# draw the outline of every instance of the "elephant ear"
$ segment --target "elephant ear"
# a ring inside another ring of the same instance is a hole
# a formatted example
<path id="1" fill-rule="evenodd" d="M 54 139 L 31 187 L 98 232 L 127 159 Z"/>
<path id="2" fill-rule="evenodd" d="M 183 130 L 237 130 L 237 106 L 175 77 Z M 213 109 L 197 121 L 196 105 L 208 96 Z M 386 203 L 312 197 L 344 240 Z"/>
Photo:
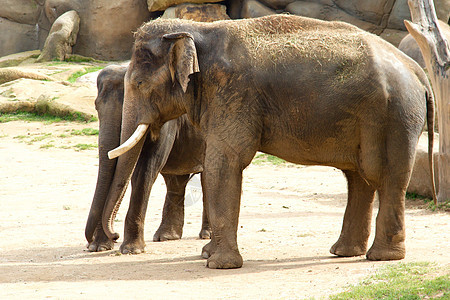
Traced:
<path id="1" fill-rule="evenodd" d="M 172 82 L 175 83 L 175 79 L 179 82 L 184 92 L 186 92 L 189 81 L 189 75 L 199 71 L 198 60 L 193 36 L 186 32 L 180 32 L 178 33 L 173 33 L 164 35 L 163 38 L 172 41 L 172 44 L 169 51 L 169 69 L 171 74 Z"/>

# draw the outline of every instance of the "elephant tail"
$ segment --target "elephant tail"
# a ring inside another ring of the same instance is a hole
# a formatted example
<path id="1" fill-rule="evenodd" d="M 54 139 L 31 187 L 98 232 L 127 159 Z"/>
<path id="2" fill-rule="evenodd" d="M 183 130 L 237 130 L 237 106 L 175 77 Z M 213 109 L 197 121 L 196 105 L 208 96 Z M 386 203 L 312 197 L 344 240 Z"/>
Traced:
<path id="1" fill-rule="evenodd" d="M 433 93 L 430 86 L 426 93 L 427 120 L 428 132 L 428 156 L 430 172 L 430 175 L 432 191 L 433 200 L 435 205 L 437 204 L 436 185 L 434 166 L 434 156 L 433 152 L 434 146 L 434 131 L 435 109 L 434 98 Z"/>

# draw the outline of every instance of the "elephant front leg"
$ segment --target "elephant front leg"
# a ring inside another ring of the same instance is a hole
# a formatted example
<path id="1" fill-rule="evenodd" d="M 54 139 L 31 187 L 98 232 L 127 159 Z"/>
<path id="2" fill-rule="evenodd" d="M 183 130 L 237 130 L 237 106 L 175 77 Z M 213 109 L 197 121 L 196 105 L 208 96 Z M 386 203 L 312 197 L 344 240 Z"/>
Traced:
<path id="1" fill-rule="evenodd" d="M 340 256 L 344 256 L 346 257 L 364 255 L 367 250 L 368 239 L 370 234 L 372 213 L 375 189 L 366 182 L 357 172 L 349 171 L 344 171 L 348 184 L 348 201 L 344 217 L 342 229 L 339 239 L 330 249 L 330 253 Z"/>
<path id="2" fill-rule="evenodd" d="M 207 263 L 207 267 L 217 269 L 240 268 L 244 262 L 239 252 L 237 242 L 237 233 L 242 180 L 242 169 L 239 158 L 236 154 L 223 153 L 220 147 L 213 147 L 208 145 L 206 153 L 205 163 L 203 175 L 203 182 L 205 186 L 206 199 L 208 210 L 208 216 L 211 226 L 213 237 L 212 241 L 202 251 L 202 256 L 209 256 Z M 215 249 L 207 249 L 210 246 Z"/>
<path id="3" fill-rule="evenodd" d="M 167 192 L 163 210 L 161 223 L 153 238 L 153 241 L 163 241 L 180 239 L 182 235 L 184 222 L 184 205 L 185 189 L 189 179 L 189 175 L 182 175 L 178 176 L 174 175 L 163 175 L 167 188 Z"/>
<path id="4" fill-rule="evenodd" d="M 114 248 L 114 242 L 108 238 L 103 230 L 102 225 L 99 223 L 96 228 L 94 233 L 93 240 L 89 243 L 87 247 L 90 252 L 99 252 L 111 250 Z"/>

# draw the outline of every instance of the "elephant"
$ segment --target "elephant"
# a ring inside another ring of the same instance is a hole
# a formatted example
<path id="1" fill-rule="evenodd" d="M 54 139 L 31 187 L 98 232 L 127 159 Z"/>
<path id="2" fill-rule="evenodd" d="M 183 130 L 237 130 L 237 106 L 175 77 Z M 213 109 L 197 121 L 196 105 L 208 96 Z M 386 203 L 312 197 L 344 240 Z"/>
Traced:
<path id="1" fill-rule="evenodd" d="M 102 225 L 107 236 L 113 240 L 118 236 L 113 229 L 113 215 L 120 195 L 138 158 L 146 138 L 157 139 L 165 123 L 187 113 L 189 121 L 203 133 L 206 145 L 202 177 L 208 216 L 212 231 L 211 240 L 201 251 L 208 268 L 240 268 L 244 263 L 238 248 L 237 238 L 243 170 L 248 166 L 257 151 L 277 156 L 294 164 L 331 166 L 343 171 L 348 183 L 348 199 L 340 236 L 329 252 L 339 256 L 365 256 L 370 260 L 397 260 L 405 258 L 405 195 L 415 157 L 417 142 L 425 124 L 434 129 L 434 101 L 432 89 L 425 74 L 418 64 L 396 48 L 375 35 L 343 22 L 330 22 L 290 15 L 272 15 L 259 18 L 201 23 L 184 20 L 153 20 L 141 26 L 136 33 L 131 61 L 125 76 L 121 145 L 107 154 L 112 158 L 119 156 L 112 184 L 119 189 L 110 191 L 103 213 Z M 375 191 L 380 197 L 374 242 L 367 251 Z M 428 142 L 430 169 L 433 165 L 432 149 L 434 138 L 430 130 Z M 434 186 L 434 176 L 429 179 Z"/>
<path id="2" fill-rule="evenodd" d="M 143 252 L 145 248 L 144 235 L 144 224 L 146 211 L 151 188 L 159 172 L 163 176 L 167 187 L 167 191 L 161 224 L 153 237 L 154 241 L 181 239 L 184 221 L 184 198 L 186 185 L 190 178 L 189 174 L 201 172 L 205 146 L 202 134 L 188 122 L 186 116 L 182 116 L 176 120 L 168 122 L 161 131 L 160 140 L 152 142 L 149 138 L 143 147 L 142 153 L 133 175 L 132 182 L 132 190 L 129 209 L 126 216 L 124 241 L 120 248 L 120 252 L 137 254 Z M 109 160 L 106 153 L 119 145 L 120 139 L 123 99 L 124 79 L 127 66 L 112 65 L 107 67 L 100 72 L 97 79 L 98 94 L 95 103 L 99 118 L 99 168 L 96 188 L 86 226 L 85 234 L 89 251 L 101 251 L 113 249 L 113 241 L 106 236 L 101 225 L 101 217 L 104 204 L 112 182 L 116 165 L 116 160 Z M 205 239 L 210 238 L 210 229 L 205 211 L 199 237 Z"/>

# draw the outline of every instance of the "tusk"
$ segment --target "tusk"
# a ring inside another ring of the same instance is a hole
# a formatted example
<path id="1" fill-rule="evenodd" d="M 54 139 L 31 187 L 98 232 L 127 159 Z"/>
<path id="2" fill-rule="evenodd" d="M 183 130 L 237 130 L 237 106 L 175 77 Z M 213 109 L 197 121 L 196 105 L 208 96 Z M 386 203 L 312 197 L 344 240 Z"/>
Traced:
<path id="1" fill-rule="evenodd" d="M 121 145 L 118 147 L 108 152 L 108 155 L 109 159 L 113 159 L 125 153 L 135 146 L 142 138 L 145 134 L 149 126 L 149 124 L 139 124 L 137 128 L 131 137 Z"/>

